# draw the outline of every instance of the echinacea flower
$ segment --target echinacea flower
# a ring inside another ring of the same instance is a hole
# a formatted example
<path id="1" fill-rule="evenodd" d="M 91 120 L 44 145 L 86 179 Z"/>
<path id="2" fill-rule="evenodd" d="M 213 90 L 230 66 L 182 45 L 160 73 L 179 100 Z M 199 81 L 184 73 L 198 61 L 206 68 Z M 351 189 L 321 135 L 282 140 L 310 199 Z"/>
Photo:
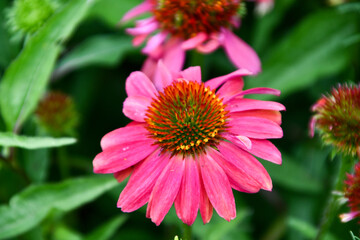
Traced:
<path id="1" fill-rule="evenodd" d="M 134 36 L 133 45 L 138 46 L 148 38 L 146 46 L 141 51 L 149 56 L 143 66 L 142 71 L 151 77 L 158 61 L 161 58 L 163 62 L 171 71 L 179 72 L 183 67 L 186 50 L 195 49 L 202 53 L 209 53 L 215 51 L 219 46 L 223 46 L 228 56 L 232 62 L 237 68 L 249 70 L 254 74 L 258 73 L 261 69 L 261 63 L 255 51 L 247 44 L 232 32 L 232 27 L 240 27 L 240 17 L 238 13 L 241 5 L 241 0 L 219 0 L 215 1 L 193 0 L 146 0 L 131 10 L 123 17 L 122 21 L 126 21 L 144 13 L 148 12 L 152 15 L 150 17 L 136 22 L 136 27 L 126 29 L 127 33 Z"/>
<path id="2" fill-rule="evenodd" d="M 360 217 L 360 163 L 355 164 L 355 171 L 353 175 L 351 174 L 347 174 L 347 179 L 345 182 L 346 186 L 344 191 L 344 195 L 348 202 L 348 206 L 350 207 L 350 212 L 348 213 L 342 214 L 341 213 L 340 218 L 342 222 L 347 222 L 355 218 Z"/>
<path id="3" fill-rule="evenodd" d="M 94 172 L 103 174 L 114 173 L 119 182 L 132 173 L 130 179 L 120 195 L 117 205 L 124 212 L 133 212 L 148 202 L 147 215 L 156 225 L 160 224 L 174 202 L 177 215 L 185 224 L 192 225 L 199 209 L 204 223 L 211 221 L 213 206 L 220 216 L 229 221 L 237 216 L 232 188 L 241 192 L 254 193 L 262 189 L 270 191 L 272 187 L 272 181 L 266 170 L 253 155 L 281 165 L 281 153 L 267 138 L 281 138 L 283 134 L 281 127 L 281 115 L 278 111 L 285 110 L 284 106 L 276 102 L 247 99 L 242 97 L 249 94 L 281 94 L 277 89 L 259 88 L 244 90 L 242 76 L 250 74 L 245 70 L 238 70 L 230 74 L 201 83 L 201 67 L 192 67 L 173 75 L 160 60 L 158 66 L 159 77 L 152 81 L 142 72 L 134 72 L 126 79 L 126 91 L 128 96 L 124 103 L 123 111 L 126 116 L 133 120 L 130 124 L 106 134 L 101 141 L 102 152 L 96 156 L 93 162 Z"/>
<path id="4" fill-rule="evenodd" d="M 360 85 L 348 86 L 350 85 L 340 85 L 336 88 L 333 88 L 331 94 L 322 97 L 312 108 L 315 113 L 310 122 L 310 127 L 311 135 L 314 136 L 314 130 L 318 129 L 325 144 L 333 145 L 336 149 L 345 154 L 353 156 L 357 154 L 360 159 Z"/>

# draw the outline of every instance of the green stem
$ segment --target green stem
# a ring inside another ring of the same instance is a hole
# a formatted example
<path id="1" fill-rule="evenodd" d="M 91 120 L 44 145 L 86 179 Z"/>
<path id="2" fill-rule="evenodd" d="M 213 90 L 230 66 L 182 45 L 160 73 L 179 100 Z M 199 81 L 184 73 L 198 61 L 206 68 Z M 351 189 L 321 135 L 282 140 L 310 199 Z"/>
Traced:
<path id="1" fill-rule="evenodd" d="M 187 225 L 188 224 L 183 224 L 183 236 L 182 240 L 191 240 L 192 238 L 192 230 L 191 226 Z"/>
<path id="2" fill-rule="evenodd" d="M 59 147 L 57 150 L 57 155 L 59 167 L 61 178 L 64 179 L 68 178 L 70 174 L 69 172 L 68 163 L 67 153 L 65 148 L 63 147 Z"/>
<path id="3" fill-rule="evenodd" d="M 326 235 L 333 221 L 338 214 L 338 209 L 339 209 L 341 205 L 339 200 L 340 196 L 337 195 L 332 192 L 329 197 L 328 204 L 324 212 L 323 218 L 317 235 L 315 240 L 325 240 Z M 336 182 L 335 181 L 335 186 L 333 191 L 337 192 L 341 192 L 343 191 L 343 187 L 344 181 L 346 177 L 346 173 L 350 173 L 352 169 L 354 164 L 354 160 L 353 158 L 348 156 L 344 156 L 340 161 L 340 167 Z"/>

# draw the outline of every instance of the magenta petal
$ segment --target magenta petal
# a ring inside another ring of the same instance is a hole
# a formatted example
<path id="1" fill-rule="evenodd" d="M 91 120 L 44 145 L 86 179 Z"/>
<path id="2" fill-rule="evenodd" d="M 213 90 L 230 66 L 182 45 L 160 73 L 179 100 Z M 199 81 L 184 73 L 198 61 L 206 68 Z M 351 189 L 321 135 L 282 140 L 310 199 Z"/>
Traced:
<path id="1" fill-rule="evenodd" d="M 146 22 L 146 24 L 137 25 L 135 28 L 127 28 L 126 31 L 129 34 L 135 36 L 140 35 L 149 34 L 158 29 L 159 25 L 160 24 L 153 19 L 150 19 L 151 21 Z"/>
<path id="2" fill-rule="evenodd" d="M 200 187 L 201 185 L 200 192 L 200 213 L 204 224 L 208 223 L 211 219 L 213 214 L 213 207 L 211 204 L 206 192 L 202 179 L 200 181 Z M 198 170 L 200 171 L 200 169 Z M 200 174 L 202 173 L 198 173 Z"/>
<path id="3" fill-rule="evenodd" d="M 181 46 L 184 50 L 188 50 L 196 48 L 198 45 L 205 41 L 208 37 L 209 36 L 205 33 L 201 32 L 201 33 L 196 34 L 196 36 L 184 41 L 181 45 Z"/>
<path id="4" fill-rule="evenodd" d="M 161 91 L 166 87 L 172 84 L 172 80 L 173 80 L 171 73 L 167 67 L 164 64 L 162 60 L 159 60 L 157 66 L 154 76 L 154 84 L 157 90 L 160 91 Z"/>
<path id="5" fill-rule="evenodd" d="M 221 86 L 217 92 L 220 98 L 223 98 L 222 102 L 225 103 L 239 92 L 241 92 L 243 88 L 244 84 L 243 79 L 241 78 L 234 78 L 236 79 L 231 79 L 226 82 Z"/>
<path id="6" fill-rule="evenodd" d="M 153 8 L 153 4 L 150 3 L 150 1 L 146 1 L 138 5 L 126 13 L 121 20 L 121 22 L 123 22 L 135 17 L 146 12 L 147 11 L 149 11 Z"/>
<path id="7" fill-rule="evenodd" d="M 152 99 L 147 97 L 141 96 L 131 96 L 127 98 L 126 98 L 123 104 L 123 113 L 129 118 L 135 121 L 141 122 L 145 122 L 145 118 L 146 112 L 149 106 L 151 105 Z"/>
<path id="8" fill-rule="evenodd" d="M 253 142 L 252 148 L 248 151 L 258 157 L 267 160 L 276 164 L 280 164 L 282 163 L 282 159 L 280 151 L 268 140 L 252 139 L 252 144 Z"/>
<path id="9" fill-rule="evenodd" d="M 159 177 L 152 191 L 148 206 L 150 210 L 148 214 L 153 222 L 158 226 L 160 224 L 171 207 L 178 193 L 182 179 L 185 165 L 185 161 L 181 157 L 177 156 L 173 156 L 169 161 L 167 165 Z"/>
<path id="10" fill-rule="evenodd" d="M 118 172 L 115 172 L 114 175 L 115 179 L 120 183 L 123 181 L 132 173 L 133 169 L 134 168 L 130 167 L 129 168 L 122 170 Z"/>
<path id="11" fill-rule="evenodd" d="M 270 177 L 266 170 L 257 159 L 247 152 L 239 148 L 232 143 L 223 141 L 217 146 L 221 154 L 226 161 L 235 167 L 244 174 L 243 177 L 246 178 L 251 178 L 252 180 L 248 182 L 244 182 L 245 185 L 241 185 L 245 188 L 246 184 L 249 184 L 248 187 L 255 187 L 249 185 L 255 185 L 255 182 L 257 182 L 259 187 L 263 188 L 262 189 L 270 191 L 272 188 L 272 182 Z M 235 172 L 231 173 L 235 176 L 238 174 L 236 170 Z M 235 170 L 230 168 L 229 168 L 229 171 Z M 225 165 L 228 167 L 229 165 Z"/>
<path id="12" fill-rule="evenodd" d="M 125 144 L 129 142 L 147 140 L 148 129 L 144 129 L 146 125 L 142 123 L 140 124 L 123 127 L 112 131 L 108 133 L 102 138 L 101 142 L 101 146 L 103 150 L 106 150 L 120 144 Z"/>
<path id="13" fill-rule="evenodd" d="M 236 98 L 238 99 L 233 99 L 227 102 L 227 107 L 225 108 L 231 112 L 235 112 L 251 110 L 260 110 L 258 109 L 269 110 L 282 111 L 286 108 L 281 104 L 277 102 L 269 101 L 264 101 L 252 99 L 240 98 Z"/>
<path id="14" fill-rule="evenodd" d="M 167 36 L 167 34 L 163 32 L 161 32 L 153 36 L 148 40 L 146 45 L 142 50 L 143 53 L 148 53 L 148 54 L 152 52 L 156 49 L 163 43 Z"/>
<path id="15" fill-rule="evenodd" d="M 263 118 L 255 117 L 236 117 L 230 114 L 231 121 L 229 121 L 230 131 L 232 133 L 235 135 L 239 135 L 246 136 L 250 138 L 260 139 L 275 138 L 282 138 L 283 134 L 281 127 L 276 123 L 267 119 Z"/>
<path id="16" fill-rule="evenodd" d="M 227 81 L 231 79 L 242 79 L 243 76 L 252 75 L 252 73 L 247 70 L 243 69 L 239 69 L 229 74 L 212 79 L 207 81 L 205 84 L 206 87 L 210 87 L 210 89 L 215 89 L 219 87 L 219 86 L 223 84 Z"/>
<path id="17" fill-rule="evenodd" d="M 93 161 L 93 167 L 95 173 L 114 173 L 125 169 L 132 166 L 145 158 L 155 150 L 156 146 L 152 145 L 153 140 L 149 139 L 149 140 L 130 142 L 118 145 L 115 147 L 106 150 L 98 154 Z"/>
<path id="18" fill-rule="evenodd" d="M 210 53 L 216 50 L 220 45 L 219 40 L 217 39 L 211 39 L 197 46 L 196 49 L 198 51 L 205 54 Z"/>
<path id="19" fill-rule="evenodd" d="M 141 71 L 142 72 L 148 76 L 148 77 L 152 79 L 155 73 L 156 68 L 157 64 L 157 61 L 152 58 L 153 57 L 148 57 L 144 62 L 142 66 Z"/>
<path id="20" fill-rule="evenodd" d="M 128 97 L 133 96 L 143 96 L 151 99 L 156 97 L 157 93 L 157 91 L 155 87 L 149 78 L 143 73 L 139 71 L 138 71 L 131 73 L 129 77 L 126 80 L 126 84 L 125 86 Z"/>
<path id="21" fill-rule="evenodd" d="M 136 210 L 145 204 L 149 199 L 154 186 L 159 176 L 167 164 L 169 159 L 169 155 L 160 154 L 160 149 L 146 158 L 140 165 L 136 167 L 128 182 L 128 183 L 120 195 L 117 205 L 124 212 L 131 212 Z"/>
<path id="22" fill-rule="evenodd" d="M 212 158 L 207 155 L 200 155 L 200 164 L 201 174 L 205 189 L 208 197 L 211 203 L 216 210 L 220 217 L 221 217 L 228 221 L 232 220 L 236 217 L 236 213 L 235 202 L 230 183 L 227 176 L 223 170 Z"/>
<path id="23" fill-rule="evenodd" d="M 185 163 L 185 168 L 179 192 L 175 200 L 175 206 L 176 212 L 178 216 L 184 223 L 188 225 L 192 225 L 196 218 L 199 207 L 200 201 L 200 183 L 199 172 L 197 168 L 197 164 L 192 157 L 188 157 L 184 159 Z"/>
<path id="24" fill-rule="evenodd" d="M 223 45 L 228 56 L 235 66 L 241 69 L 246 69 L 255 74 L 261 71 L 261 63 L 259 58 L 254 50 L 246 43 L 229 30 L 223 27 L 222 32 L 224 34 Z"/>
<path id="25" fill-rule="evenodd" d="M 181 72 L 180 73 L 183 78 L 189 81 L 194 81 L 200 84 L 201 82 L 201 68 L 198 66 L 194 66 L 196 67 L 190 67 L 186 69 Z"/>

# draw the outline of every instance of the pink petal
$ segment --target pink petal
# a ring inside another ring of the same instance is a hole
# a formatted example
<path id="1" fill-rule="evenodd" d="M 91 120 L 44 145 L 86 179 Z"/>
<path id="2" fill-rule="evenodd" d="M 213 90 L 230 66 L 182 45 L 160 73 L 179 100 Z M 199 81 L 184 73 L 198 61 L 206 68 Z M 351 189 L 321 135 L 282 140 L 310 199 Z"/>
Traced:
<path id="1" fill-rule="evenodd" d="M 280 151 L 268 140 L 258 139 L 251 139 L 251 144 L 252 142 L 251 148 L 246 147 L 243 143 L 244 142 L 239 142 L 239 140 L 238 136 L 230 135 L 226 136 L 226 138 L 239 147 L 260 158 L 267 160 L 276 164 L 280 164 L 282 163 L 282 159 Z"/>
<path id="2" fill-rule="evenodd" d="M 195 48 L 200 44 L 205 41 L 208 37 L 209 36 L 205 33 L 201 32 L 201 33 L 196 34 L 196 36 L 184 41 L 181 45 L 181 47 L 185 50 L 189 50 Z"/>
<path id="3" fill-rule="evenodd" d="M 153 36 L 148 40 L 146 45 L 142 50 L 143 53 L 150 53 L 160 46 L 165 40 L 167 36 L 167 34 L 163 32 L 161 32 Z"/>
<path id="4" fill-rule="evenodd" d="M 244 84 L 242 77 L 238 78 L 231 79 L 226 82 L 221 86 L 217 92 L 220 98 L 223 98 L 222 102 L 225 103 L 239 92 L 241 92 L 243 88 Z"/>
<path id="5" fill-rule="evenodd" d="M 194 81 L 200 84 L 201 82 L 201 68 L 198 66 L 194 66 L 196 67 L 190 67 L 186 69 L 181 72 L 180 73 L 183 78 L 189 81 Z"/>
<path id="6" fill-rule="evenodd" d="M 150 19 L 153 20 L 146 23 L 148 24 L 144 24 L 138 25 L 134 28 L 127 28 L 125 31 L 129 34 L 135 36 L 140 35 L 149 34 L 158 29 L 159 28 L 159 24 L 154 19 Z"/>
<path id="7" fill-rule="evenodd" d="M 154 186 L 159 176 L 164 169 L 167 164 L 169 160 L 169 156 L 165 154 L 161 154 L 159 149 L 145 159 L 140 165 L 136 167 L 127 184 L 123 191 L 121 193 L 117 205 L 124 212 L 131 212 L 136 210 L 145 204 L 149 199 Z"/>
<path id="8" fill-rule="evenodd" d="M 223 158 L 222 160 L 225 160 L 229 163 L 225 164 L 224 162 L 224 169 L 227 168 L 229 173 L 231 172 L 234 180 L 238 179 L 239 180 L 238 184 L 244 188 L 245 190 L 249 189 L 250 190 L 254 187 L 260 187 L 265 190 L 271 191 L 272 187 L 272 182 L 270 177 L 266 170 L 257 159 L 250 154 L 234 145 L 235 144 L 223 141 L 217 146 Z M 242 179 L 248 179 L 248 181 L 241 182 L 241 177 Z M 242 176 L 236 176 L 241 173 Z M 236 168 L 232 168 L 231 165 L 234 167 Z"/>
<path id="9" fill-rule="evenodd" d="M 182 179 L 184 170 L 185 162 L 182 158 L 177 156 L 173 156 L 169 161 L 167 165 L 159 177 L 153 189 L 148 205 L 149 210 L 148 214 L 153 222 L 158 226 L 160 224 L 171 207 L 178 193 Z"/>
<path id="10" fill-rule="evenodd" d="M 196 50 L 200 52 L 205 54 L 210 53 L 216 50 L 220 45 L 220 43 L 218 39 L 211 39 L 197 46 Z"/>
<path id="11" fill-rule="evenodd" d="M 216 210 L 220 217 L 221 217 L 228 221 L 232 220 L 236 217 L 236 213 L 235 202 L 230 183 L 226 175 L 221 167 L 208 155 L 203 155 L 199 156 L 200 160 L 200 164 L 201 174 L 205 189 L 208 197 L 211 203 Z"/>
<path id="12" fill-rule="evenodd" d="M 148 35 L 149 34 L 145 34 L 141 35 L 138 35 L 133 38 L 132 42 L 134 46 L 138 46 L 142 44 L 146 39 Z"/>
<path id="13" fill-rule="evenodd" d="M 235 66 L 241 69 L 246 69 L 255 74 L 259 73 L 261 70 L 261 63 L 259 58 L 256 53 L 249 45 L 239 38 L 233 33 L 228 29 L 222 27 L 222 32 L 224 36 L 223 43 L 222 43 L 228 56 Z"/>
<path id="14" fill-rule="evenodd" d="M 219 77 L 209 80 L 205 83 L 206 88 L 207 87 L 210 87 L 210 89 L 215 89 L 219 87 L 219 86 L 223 84 L 227 81 L 231 79 L 242 79 L 243 76 L 252 75 L 252 73 L 247 70 L 243 69 L 239 69 L 229 74 Z"/>
<path id="15" fill-rule="evenodd" d="M 142 72 L 148 76 L 148 77 L 152 79 L 155 73 L 156 68 L 157 64 L 157 61 L 152 58 L 153 57 L 148 57 L 143 64 L 143 65 L 141 69 L 141 73 Z"/>
<path id="16" fill-rule="evenodd" d="M 167 43 L 164 48 L 164 53 L 162 57 L 163 62 L 166 67 L 172 72 L 179 72 L 183 69 L 185 58 L 185 52 L 183 48 L 181 46 L 181 40 L 176 38 L 171 38 Z"/>
<path id="17" fill-rule="evenodd" d="M 355 218 L 356 216 L 360 214 L 360 211 L 356 211 L 354 212 L 353 212 L 342 214 L 339 216 L 341 220 L 341 222 L 348 222 Z"/>
<path id="18" fill-rule="evenodd" d="M 126 80 L 126 86 L 125 84 L 126 91 L 128 96 L 143 96 L 152 99 L 152 98 L 156 98 L 157 92 L 154 85 L 153 84 L 149 78 L 143 73 L 139 71 L 135 71 L 137 72 L 132 72 L 128 78 Z"/>
<path id="19" fill-rule="evenodd" d="M 151 1 L 146 1 L 138 5 L 126 13 L 121 20 L 121 22 L 123 22 L 128 21 L 128 20 L 144 13 L 148 11 L 152 10 L 153 6 L 154 5 L 149 2 Z"/>
<path id="20" fill-rule="evenodd" d="M 236 112 L 232 113 L 232 116 L 241 117 L 255 117 L 264 118 L 272 121 L 280 125 L 282 121 L 281 117 L 281 113 L 277 111 L 271 110 L 250 110 L 246 111 Z"/>
<path id="21" fill-rule="evenodd" d="M 229 121 L 230 131 L 235 135 L 239 135 L 246 136 L 250 138 L 262 139 L 271 138 L 282 138 L 283 134 L 281 127 L 276 123 L 267 119 L 255 117 L 238 117 L 230 115 L 231 117 L 231 121 Z"/>
<path id="22" fill-rule="evenodd" d="M 147 140 L 148 130 L 144 127 L 147 126 L 143 123 L 140 124 L 132 126 L 129 126 L 123 127 L 112 131 L 108 133 L 102 138 L 101 142 L 101 146 L 103 150 L 106 150 L 115 146 L 122 144 L 126 144 L 127 142 L 131 142 L 139 140 L 141 141 L 143 140 Z"/>
<path id="23" fill-rule="evenodd" d="M 211 204 L 206 192 L 202 179 L 200 179 L 200 213 L 204 224 L 208 223 L 211 219 L 213 214 L 213 207 Z M 199 173 L 201 176 L 200 168 L 197 169 L 199 169 Z"/>
<path id="24" fill-rule="evenodd" d="M 231 112 L 235 112 L 251 110 L 259 110 L 261 109 L 266 110 L 270 110 L 281 111 L 285 110 L 285 107 L 281 104 L 277 102 L 269 101 L 264 101 L 252 99 L 241 98 L 237 98 L 231 100 L 227 102 L 227 105 L 226 110 L 228 110 Z"/>
<path id="25" fill-rule="evenodd" d="M 261 87 L 263 88 L 255 88 L 246 90 L 242 92 L 238 95 L 236 96 L 242 96 L 250 94 L 269 94 L 277 96 L 280 96 L 281 91 L 276 89 Z"/>
<path id="26" fill-rule="evenodd" d="M 134 168 L 130 167 L 128 168 L 118 172 L 115 172 L 114 175 L 115 179 L 120 183 L 124 180 L 132 173 L 133 169 Z"/>
<path id="27" fill-rule="evenodd" d="M 131 96 L 127 98 L 126 98 L 123 104 L 123 113 L 129 118 L 135 121 L 141 122 L 145 122 L 145 118 L 146 112 L 149 106 L 151 105 L 152 99 L 147 97 L 141 96 Z"/>
<path id="28" fill-rule="evenodd" d="M 228 178 L 232 188 L 238 191 L 250 193 L 254 193 L 260 190 L 262 185 L 258 182 L 256 178 L 251 175 L 242 168 L 244 168 L 241 156 L 238 156 L 239 159 L 234 163 L 225 158 L 222 154 L 212 148 L 208 153 L 222 168 L 226 174 Z"/>
<path id="29" fill-rule="evenodd" d="M 118 172 L 132 166 L 145 158 L 150 154 L 157 148 L 153 143 L 152 138 L 147 140 L 139 141 L 125 143 L 109 149 L 98 154 L 93 161 L 93 167 L 95 173 L 113 173 Z"/>
<path id="30" fill-rule="evenodd" d="M 166 87 L 172 84 L 173 80 L 173 78 L 170 71 L 169 70 L 164 64 L 162 60 L 158 61 L 158 62 L 154 78 L 154 84 L 157 90 L 160 91 L 161 91 Z"/>
<path id="31" fill-rule="evenodd" d="M 184 173 L 178 195 L 175 200 L 175 206 L 176 212 L 178 216 L 184 223 L 188 225 L 192 225 L 196 218 L 199 207 L 200 201 L 200 182 L 199 173 L 196 161 L 191 157 L 187 157 L 185 160 L 185 168 Z"/>

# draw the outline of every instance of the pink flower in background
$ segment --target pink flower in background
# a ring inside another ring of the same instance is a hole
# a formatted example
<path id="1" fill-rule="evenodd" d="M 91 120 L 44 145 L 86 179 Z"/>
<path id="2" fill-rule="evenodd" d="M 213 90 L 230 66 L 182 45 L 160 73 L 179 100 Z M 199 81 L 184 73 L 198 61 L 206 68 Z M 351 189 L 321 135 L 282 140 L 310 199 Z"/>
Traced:
<path id="1" fill-rule="evenodd" d="M 262 16 L 271 11 L 274 6 L 274 0 L 256 0 L 257 4 L 256 9 L 255 9 L 257 14 L 261 16 Z"/>
<path id="2" fill-rule="evenodd" d="M 281 115 L 278 111 L 285 110 L 284 106 L 276 102 L 248 99 L 242 98 L 249 94 L 281 94 L 278 90 L 263 88 L 244 90 L 242 76 L 250 74 L 245 70 L 238 70 L 230 74 L 201 83 L 201 67 L 192 67 L 173 75 L 160 60 L 157 71 L 160 75 L 152 81 L 142 72 L 134 72 L 126 79 L 126 89 L 128 96 L 124 103 L 123 111 L 126 116 L 133 120 L 130 124 L 106 134 L 101 141 L 102 152 L 96 156 L 93 162 L 94 172 L 103 174 L 114 173 L 116 178 L 121 181 L 131 174 L 129 181 L 120 195 L 117 206 L 125 212 L 133 212 L 148 202 L 147 215 L 156 225 L 160 224 L 174 202 L 176 213 L 183 222 L 189 225 L 193 224 L 199 209 L 204 223 L 210 222 L 214 206 L 220 217 L 229 221 L 237 216 L 232 189 L 253 194 L 261 189 L 271 191 L 272 181 L 266 170 L 253 155 L 281 165 L 281 153 L 267 138 L 281 138 L 283 134 L 281 127 Z"/>
<path id="3" fill-rule="evenodd" d="M 348 201 L 348 205 L 350 208 L 350 212 L 348 213 L 342 214 L 341 213 L 340 218 L 342 222 L 347 222 L 355 218 L 360 217 L 360 163 L 355 164 L 355 171 L 353 175 L 349 174 L 347 174 L 347 179 L 345 182 L 346 186 L 344 191 L 345 199 L 346 197 Z"/>
<path id="4" fill-rule="evenodd" d="M 235 66 L 240 69 L 245 69 L 255 74 L 261 71 L 261 63 L 255 51 L 247 44 L 232 32 L 232 27 L 240 27 L 240 17 L 238 13 L 240 6 L 240 0 L 218 0 L 214 3 L 209 3 L 202 0 L 165 0 L 161 1 L 151 0 L 145 0 L 144 2 L 128 12 L 121 21 L 125 21 L 147 12 L 152 14 L 150 17 L 142 20 L 137 20 L 135 28 L 128 28 L 127 32 L 135 37 L 132 43 L 136 46 L 139 45 L 147 39 L 147 43 L 142 52 L 149 56 L 144 65 L 142 71 L 149 76 L 152 76 L 158 60 L 161 59 L 164 63 L 171 71 L 176 72 L 180 71 L 183 67 L 186 50 L 195 49 L 202 53 L 209 53 L 215 51 L 220 45 L 224 48 L 228 56 Z"/>

